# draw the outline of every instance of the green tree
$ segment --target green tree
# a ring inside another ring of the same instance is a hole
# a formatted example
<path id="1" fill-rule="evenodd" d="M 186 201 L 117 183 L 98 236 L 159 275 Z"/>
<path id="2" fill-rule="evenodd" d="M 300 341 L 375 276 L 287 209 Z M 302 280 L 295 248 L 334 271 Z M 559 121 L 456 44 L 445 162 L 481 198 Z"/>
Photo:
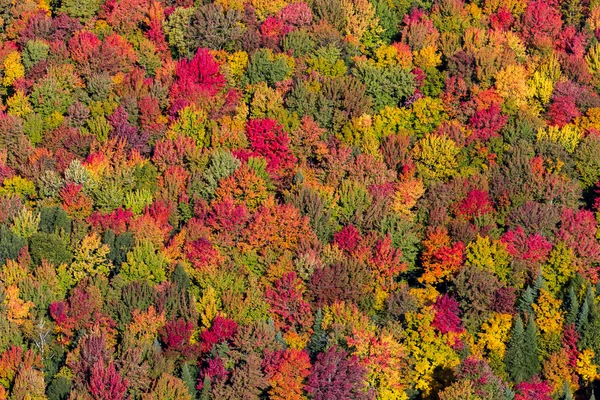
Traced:
<path id="1" fill-rule="evenodd" d="M 414 77 L 409 70 L 396 66 L 384 68 L 380 68 L 371 62 L 363 62 L 358 64 L 357 68 L 353 72 L 356 77 L 367 86 L 366 92 L 373 100 L 373 107 L 376 112 L 387 106 L 394 107 L 398 105 L 414 92 L 416 86 L 414 81 Z"/>
<path id="2" fill-rule="evenodd" d="M 134 281 L 140 279 L 146 279 L 152 282 L 159 283 L 166 279 L 165 267 L 167 266 L 167 259 L 161 252 L 156 250 L 153 244 L 148 240 L 143 240 L 132 249 L 127 255 L 127 261 L 121 265 L 121 274 L 129 281 Z"/>
<path id="3" fill-rule="evenodd" d="M 7 259 L 17 259 L 18 256 L 21 249 L 27 244 L 26 240 L 13 233 L 6 225 L 0 225 L 0 265 L 4 264 Z"/>
<path id="4" fill-rule="evenodd" d="M 290 69 L 284 57 L 275 55 L 268 49 L 263 48 L 257 51 L 251 56 L 245 76 L 248 83 L 255 84 L 262 81 L 266 82 L 269 86 L 274 87 L 275 83 L 284 80 L 290 71 Z"/>
<path id="5" fill-rule="evenodd" d="M 513 381 L 518 383 L 526 380 L 526 375 L 523 367 L 525 363 L 525 355 L 522 351 L 523 343 L 525 336 L 525 332 L 522 320 L 520 315 L 518 315 L 515 320 L 508 345 L 505 354 L 505 359 L 506 369 L 510 377 Z"/>
<path id="6" fill-rule="evenodd" d="M 56 266 L 64 263 L 67 264 L 71 262 L 73 256 L 66 242 L 61 237 L 53 233 L 37 232 L 31 237 L 29 249 L 33 261 L 37 266 L 43 259 L 52 263 Z"/>
<path id="7" fill-rule="evenodd" d="M 535 302 L 535 291 L 529 285 L 521 296 L 519 302 L 518 307 L 521 312 L 532 314 L 533 312 L 532 304 Z"/>
<path id="8" fill-rule="evenodd" d="M 524 355 L 524 366 L 525 380 L 528 380 L 539 373 L 540 369 L 539 351 L 538 342 L 538 336 L 536 324 L 534 318 L 530 316 L 525 332 L 522 347 L 522 351 Z"/>
<path id="9" fill-rule="evenodd" d="M 597 156 L 600 154 L 600 137 L 593 135 L 589 135 L 581 141 L 579 145 L 575 151 L 574 156 L 576 167 L 580 175 L 580 180 L 584 187 L 587 188 L 596 184 L 600 179 L 600 157 Z"/>
<path id="10" fill-rule="evenodd" d="M 101 0 L 63 0 L 61 3 L 60 11 L 64 12 L 68 15 L 74 18 L 79 18 L 83 20 L 93 17 L 98 11 L 102 2 Z"/>
<path id="11" fill-rule="evenodd" d="M 570 285 L 567 299 L 566 300 L 567 308 L 567 312 L 565 320 L 565 324 L 573 324 L 577 321 L 577 317 L 579 310 L 579 303 L 572 284 Z"/>

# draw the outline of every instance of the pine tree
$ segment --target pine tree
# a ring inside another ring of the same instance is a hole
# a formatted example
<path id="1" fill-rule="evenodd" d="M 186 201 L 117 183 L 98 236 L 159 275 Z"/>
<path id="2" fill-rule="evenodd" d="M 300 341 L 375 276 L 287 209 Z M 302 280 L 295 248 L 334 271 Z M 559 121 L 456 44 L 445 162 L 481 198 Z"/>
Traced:
<path id="1" fill-rule="evenodd" d="M 542 267 L 540 266 L 534 285 L 533 289 L 534 299 L 537 299 L 537 295 L 538 296 L 541 289 L 547 289 L 547 286 L 545 280 L 543 276 Z"/>
<path id="2" fill-rule="evenodd" d="M 576 327 L 579 333 L 582 333 L 585 328 L 588 325 L 589 321 L 589 304 L 587 298 L 586 298 L 583 303 L 579 312 L 577 319 Z"/>
<path id="3" fill-rule="evenodd" d="M 568 381 L 565 381 L 563 387 L 563 394 L 561 398 L 563 400 L 572 400 L 574 399 L 570 388 L 567 382 Z"/>
<path id="4" fill-rule="evenodd" d="M 193 398 L 197 398 L 198 394 L 196 387 L 196 377 L 198 372 L 196 367 L 188 363 L 184 363 L 181 368 L 181 379 L 185 384 L 190 394 Z"/>
<path id="5" fill-rule="evenodd" d="M 572 284 L 569 289 L 568 297 L 566 302 L 567 306 L 567 313 L 565 321 L 565 324 L 570 325 L 568 324 L 573 324 L 577 321 L 577 317 L 579 310 L 579 303 Z"/>
<path id="6" fill-rule="evenodd" d="M 190 281 L 189 277 L 183 267 L 181 263 L 178 263 L 175 268 L 172 275 L 171 281 L 176 284 L 180 291 L 187 291 L 190 285 Z"/>
<path id="7" fill-rule="evenodd" d="M 309 352 L 313 355 L 315 355 L 322 351 L 326 346 L 328 342 L 327 336 L 327 332 L 322 329 L 323 314 L 321 309 L 318 309 L 315 315 L 314 323 L 313 328 L 313 334 L 310 342 L 308 346 Z"/>
<path id="8" fill-rule="evenodd" d="M 533 314 L 533 310 L 532 305 L 535 301 L 535 294 L 533 289 L 529 286 L 528 286 L 521 296 L 518 307 L 520 311 L 525 313 L 532 314 Z"/>
<path id="9" fill-rule="evenodd" d="M 200 397 L 201 400 L 208 400 L 212 397 L 210 396 L 211 390 L 211 380 L 209 375 L 207 373 L 204 378 L 203 382 L 202 391 Z"/>
<path id="10" fill-rule="evenodd" d="M 577 347 L 583 349 L 588 348 L 593 350 L 595 354 L 594 362 L 597 363 L 600 361 L 600 337 L 597 333 L 600 329 L 600 317 L 592 288 L 588 286 L 588 290 L 577 321 L 577 329 L 580 335 Z"/>
<path id="11" fill-rule="evenodd" d="M 524 339 L 522 343 L 522 349 L 524 360 L 524 368 L 525 380 L 529 380 L 540 371 L 540 361 L 538 355 L 539 352 L 537 334 L 537 328 L 534 320 L 531 316 L 525 330 Z"/>
<path id="12" fill-rule="evenodd" d="M 523 368 L 525 361 L 525 355 L 522 350 L 525 334 L 523 323 L 520 315 L 517 315 L 511 334 L 505 355 L 506 370 L 513 381 L 519 383 L 527 379 L 526 378 Z"/>

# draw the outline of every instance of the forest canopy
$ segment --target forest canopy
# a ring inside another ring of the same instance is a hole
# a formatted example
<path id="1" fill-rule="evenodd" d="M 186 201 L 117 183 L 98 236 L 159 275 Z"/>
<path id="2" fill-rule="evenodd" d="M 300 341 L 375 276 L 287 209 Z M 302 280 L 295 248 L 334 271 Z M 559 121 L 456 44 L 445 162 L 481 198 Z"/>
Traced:
<path id="1" fill-rule="evenodd" d="M 600 373 L 600 0 L 0 0 L 0 400 L 182 400 L 203 399 L 559 400 L 596 398 Z"/>

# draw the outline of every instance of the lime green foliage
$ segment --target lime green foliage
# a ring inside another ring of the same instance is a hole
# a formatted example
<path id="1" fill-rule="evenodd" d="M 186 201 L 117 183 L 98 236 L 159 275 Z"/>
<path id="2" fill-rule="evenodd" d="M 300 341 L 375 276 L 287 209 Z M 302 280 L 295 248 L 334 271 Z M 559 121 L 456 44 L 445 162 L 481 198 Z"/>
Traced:
<path id="1" fill-rule="evenodd" d="M 509 265 L 510 257 L 505 246 L 502 242 L 485 237 L 478 236 L 476 240 L 470 243 L 466 248 L 466 264 L 472 266 L 495 273 L 501 281 L 508 282 L 511 272 Z"/>
<path id="2" fill-rule="evenodd" d="M 346 72 L 347 68 L 344 62 L 340 57 L 341 55 L 341 50 L 336 46 L 332 44 L 318 49 L 306 61 L 309 67 L 308 72 L 317 71 L 326 76 L 332 77 L 343 76 Z"/>
<path id="3" fill-rule="evenodd" d="M 99 9 L 102 2 L 101 0 L 62 0 L 60 11 L 64 12 L 70 16 L 74 18 L 79 18 L 83 20 L 89 19 L 97 13 Z"/>
<path id="4" fill-rule="evenodd" d="M 27 42 L 23 51 L 22 55 L 23 59 L 23 64 L 26 70 L 30 69 L 37 63 L 42 60 L 47 59 L 49 51 L 49 45 L 43 41 L 35 39 L 37 40 L 31 40 Z"/>
<path id="5" fill-rule="evenodd" d="M 274 55 L 273 52 L 267 49 L 261 49 L 252 55 L 249 62 L 248 68 L 245 75 L 248 83 L 253 84 L 264 81 L 270 86 L 272 86 L 288 77 L 288 75 L 291 71 L 291 69 L 287 59 L 282 55 Z"/>
<path id="6" fill-rule="evenodd" d="M 13 233 L 22 238 L 27 240 L 34 234 L 38 231 L 39 223 L 40 225 L 41 215 L 38 213 L 34 213 L 31 209 L 23 208 L 15 218 L 12 225 L 11 229 Z"/>
<path id="7" fill-rule="evenodd" d="M 193 138 L 198 146 L 202 147 L 207 146 L 210 142 L 210 135 L 207 134 L 206 125 L 206 121 L 207 117 L 206 112 L 193 105 L 185 108 L 179 111 L 179 114 L 177 119 L 171 127 L 171 135 L 179 134 Z"/>
<path id="8" fill-rule="evenodd" d="M 153 196 L 152 192 L 148 189 L 140 189 L 125 193 L 124 205 L 126 209 L 131 209 L 134 214 L 137 215 L 141 214 L 147 206 L 151 205 L 153 200 Z"/>
<path id="9" fill-rule="evenodd" d="M 423 138 L 418 141 L 414 149 L 414 155 L 417 165 L 417 170 L 425 182 L 429 182 L 433 180 L 445 180 L 457 174 L 457 169 L 458 165 L 457 156 L 459 149 L 451 139 L 430 134 L 426 134 Z"/>
<path id="10" fill-rule="evenodd" d="M 160 283 L 166 279 L 166 273 L 165 269 L 167 265 L 167 259 L 161 252 L 156 250 L 151 241 L 143 240 L 134 247 L 131 251 L 127 253 L 127 261 L 121 266 L 121 273 L 127 281 L 133 281 L 141 279 L 145 279 L 151 282 Z"/>

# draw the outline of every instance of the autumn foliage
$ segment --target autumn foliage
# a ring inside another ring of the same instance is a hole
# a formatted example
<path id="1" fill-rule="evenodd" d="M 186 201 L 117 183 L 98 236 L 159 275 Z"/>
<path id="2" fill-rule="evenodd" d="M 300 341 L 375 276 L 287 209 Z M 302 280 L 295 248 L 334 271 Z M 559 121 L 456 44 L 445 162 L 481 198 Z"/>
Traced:
<path id="1" fill-rule="evenodd" d="M 543 400 L 588 399 L 600 396 L 600 1 L 589 0 L 0 0 L 0 400 L 337 399 Z"/>

